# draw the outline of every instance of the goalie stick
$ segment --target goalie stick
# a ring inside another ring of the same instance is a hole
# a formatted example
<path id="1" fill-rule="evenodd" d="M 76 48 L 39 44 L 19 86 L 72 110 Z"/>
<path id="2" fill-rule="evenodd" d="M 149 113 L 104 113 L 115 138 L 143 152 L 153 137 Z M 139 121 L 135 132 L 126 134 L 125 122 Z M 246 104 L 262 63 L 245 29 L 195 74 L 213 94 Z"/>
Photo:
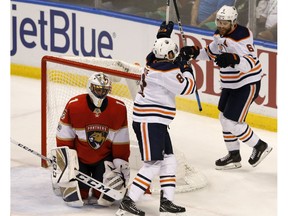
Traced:
<path id="1" fill-rule="evenodd" d="M 75 173 L 76 179 L 87 185 L 112 198 L 116 200 L 120 200 L 122 199 L 124 195 L 124 191 L 119 191 L 114 189 L 107 186 L 101 182 L 77 170 L 75 170 Z M 39 157 L 44 160 L 46 160 L 53 168 L 54 161 L 51 159 L 39 153 L 24 145 L 23 144 L 16 141 L 11 138 L 10 139 L 11 143 L 12 143 L 33 154 Z"/>
<path id="2" fill-rule="evenodd" d="M 182 25 L 179 12 L 177 4 L 177 0 L 173 0 L 174 5 L 177 19 L 178 25 L 180 32 L 182 38 L 183 46 L 186 46 L 187 44 L 187 43 L 184 33 L 182 26 Z M 200 98 L 198 92 L 197 85 L 196 88 L 195 93 L 198 106 L 200 112 L 201 110 L 202 112 L 202 106 L 200 100 Z M 193 79 L 196 86 L 196 80 L 194 76 L 194 73 L 192 72 Z"/>

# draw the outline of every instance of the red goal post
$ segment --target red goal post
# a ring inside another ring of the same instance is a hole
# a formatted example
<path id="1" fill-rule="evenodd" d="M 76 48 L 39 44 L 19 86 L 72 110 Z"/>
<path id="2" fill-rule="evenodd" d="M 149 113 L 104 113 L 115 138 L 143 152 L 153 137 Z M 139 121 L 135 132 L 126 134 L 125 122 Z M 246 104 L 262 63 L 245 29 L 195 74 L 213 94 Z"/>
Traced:
<path id="1" fill-rule="evenodd" d="M 71 97 L 79 94 L 86 93 L 86 84 L 89 77 L 95 72 L 102 72 L 110 76 L 112 83 L 112 91 L 110 95 L 123 101 L 127 108 L 128 124 L 131 143 L 131 155 L 129 159 L 130 165 L 132 169 L 139 170 L 142 164 L 136 138 L 131 126 L 132 124 L 133 100 L 138 90 L 138 86 L 142 69 L 139 65 L 129 63 L 119 60 L 90 57 L 62 56 L 45 56 L 42 58 L 41 71 L 41 92 L 42 96 L 41 101 L 41 154 L 49 158 L 51 148 L 56 147 L 56 133 L 58 122 L 66 104 Z M 188 163 L 183 153 L 177 151 L 177 147 L 174 148 L 178 164 L 176 192 L 183 192 L 198 189 L 206 186 L 207 180 L 203 174 Z M 159 192 L 159 186 L 156 179 L 153 183 L 151 188 L 152 192 Z M 42 166 L 47 167 L 46 161 L 42 160 Z"/>

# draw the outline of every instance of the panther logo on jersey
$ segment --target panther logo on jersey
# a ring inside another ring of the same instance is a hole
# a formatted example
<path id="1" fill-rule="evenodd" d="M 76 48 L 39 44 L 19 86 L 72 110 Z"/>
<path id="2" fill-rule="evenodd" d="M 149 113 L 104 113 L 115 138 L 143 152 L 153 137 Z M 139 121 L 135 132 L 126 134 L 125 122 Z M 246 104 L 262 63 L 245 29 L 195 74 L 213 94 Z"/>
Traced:
<path id="1" fill-rule="evenodd" d="M 89 144 L 93 149 L 97 149 L 101 147 L 101 145 L 105 142 L 109 132 L 109 128 L 107 126 L 103 125 L 87 125 L 85 129 L 86 131 L 87 141 Z"/>

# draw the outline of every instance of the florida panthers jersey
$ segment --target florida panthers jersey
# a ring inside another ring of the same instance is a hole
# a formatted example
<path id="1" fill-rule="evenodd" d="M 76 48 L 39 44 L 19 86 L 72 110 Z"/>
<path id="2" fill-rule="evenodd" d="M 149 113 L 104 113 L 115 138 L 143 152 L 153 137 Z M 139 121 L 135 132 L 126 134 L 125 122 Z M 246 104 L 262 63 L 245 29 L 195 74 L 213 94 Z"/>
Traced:
<path id="1" fill-rule="evenodd" d="M 218 30 L 214 33 L 213 40 L 205 49 L 201 49 L 197 60 L 207 60 L 211 59 L 214 60 L 216 56 L 222 53 L 233 53 L 237 54 L 240 58 L 240 63 L 235 65 L 235 67 L 220 68 L 220 77 L 221 87 L 226 88 L 234 89 L 239 88 L 247 84 L 256 82 L 260 80 L 262 76 L 262 67 L 260 62 L 257 56 L 255 51 L 252 32 L 248 28 L 238 25 L 233 31 L 227 35 L 221 37 Z"/>
<path id="2" fill-rule="evenodd" d="M 91 102 L 88 94 L 83 94 L 72 98 L 67 103 L 59 122 L 56 136 L 57 146 L 66 146 L 77 151 L 79 160 L 86 164 L 91 164 L 96 163 L 110 155 L 114 158 L 119 158 L 128 161 L 129 155 L 129 133 L 127 125 L 127 113 L 125 104 L 123 102 L 108 96 L 106 98 L 102 103 L 101 110 L 97 110 L 93 103 Z"/>
<path id="3" fill-rule="evenodd" d="M 134 102 L 133 113 L 133 121 L 140 122 L 160 123 L 168 125 L 174 118 L 176 113 L 175 100 L 175 95 L 189 95 L 193 93 L 195 88 L 195 84 L 191 73 L 187 71 L 185 72 L 181 72 L 179 67 L 175 64 L 166 60 L 160 61 L 152 61 L 148 63 L 142 74 L 141 79 L 140 90 L 136 97 Z"/>

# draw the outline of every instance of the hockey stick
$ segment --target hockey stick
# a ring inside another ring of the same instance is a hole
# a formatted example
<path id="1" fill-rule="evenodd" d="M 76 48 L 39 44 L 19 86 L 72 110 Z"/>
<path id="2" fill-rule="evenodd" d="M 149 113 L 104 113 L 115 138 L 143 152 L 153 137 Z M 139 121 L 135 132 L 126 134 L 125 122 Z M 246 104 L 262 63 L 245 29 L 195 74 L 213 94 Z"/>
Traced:
<path id="1" fill-rule="evenodd" d="M 102 193 L 103 193 L 112 198 L 116 200 L 120 200 L 122 199 L 124 195 L 124 191 L 119 191 L 114 189 L 107 186 L 101 182 L 77 170 L 75 170 L 75 173 L 76 179 L 89 186 L 97 190 Z M 24 145 L 23 144 L 16 141 L 11 138 L 10 139 L 11 143 L 12 143 L 33 154 L 41 158 L 41 159 L 45 160 L 50 164 L 48 165 L 53 165 L 54 163 L 55 162 L 51 159 L 39 153 Z"/>
<path id="2" fill-rule="evenodd" d="M 166 25 L 168 25 L 169 21 L 170 6 L 170 0 L 167 0 L 166 5 Z"/>
<path id="3" fill-rule="evenodd" d="M 177 18 L 178 25 L 180 32 L 182 38 L 183 46 L 186 46 L 187 44 L 187 43 L 184 33 L 182 26 L 182 25 L 179 12 L 177 4 L 177 0 L 173 0 L 174 5 Z M 193 79 L 196 87 L 195 93 L 198 106 L 200 112 L 201 110 L 202 112 L 202 106 L 200 100 L 199 93 L 198 95 L 198 90 L 196 84 L 196 80 L 194 76 L 194 73 L 192 72 Z"/>

